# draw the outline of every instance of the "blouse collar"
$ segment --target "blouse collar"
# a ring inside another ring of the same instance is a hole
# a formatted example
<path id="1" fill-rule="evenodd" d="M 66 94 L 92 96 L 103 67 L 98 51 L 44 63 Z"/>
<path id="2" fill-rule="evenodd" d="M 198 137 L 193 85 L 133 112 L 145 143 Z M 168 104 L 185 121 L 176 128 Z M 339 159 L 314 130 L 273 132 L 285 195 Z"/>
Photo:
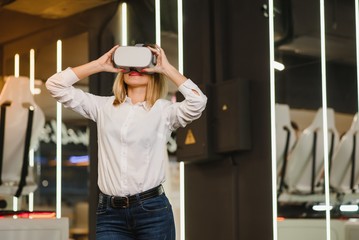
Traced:
<path id="1" fill-rule="evenodd" d="M 132 103 L 132 99 L 126 95 L 125 100 L 124 102 L 129 103 L 127 104 L 142 106 L 145 110 L 149 111 L 150 109 L 150 108 L 147 103 L 147 101 L 139 102 L 135 104 Z"/>

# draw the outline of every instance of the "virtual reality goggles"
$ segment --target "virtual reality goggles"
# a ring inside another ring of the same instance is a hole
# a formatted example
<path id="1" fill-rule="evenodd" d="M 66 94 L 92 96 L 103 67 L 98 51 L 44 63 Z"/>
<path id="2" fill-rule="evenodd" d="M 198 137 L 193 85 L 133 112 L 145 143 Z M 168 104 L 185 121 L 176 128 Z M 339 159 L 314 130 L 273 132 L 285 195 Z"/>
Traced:
<path id="1" fill-rule="evenodd" d="M 142 69 L 154 67 L 156 64 L 156 57 L 149 48 L 148 48 L 143 44 L 137 44 L 134 46 L 121 46 L 116 49 L 112 56 L 113 63 L 116 68 L 120 68 L 125 70 L 124 74 L 134 70 L 140 72 Z"/>

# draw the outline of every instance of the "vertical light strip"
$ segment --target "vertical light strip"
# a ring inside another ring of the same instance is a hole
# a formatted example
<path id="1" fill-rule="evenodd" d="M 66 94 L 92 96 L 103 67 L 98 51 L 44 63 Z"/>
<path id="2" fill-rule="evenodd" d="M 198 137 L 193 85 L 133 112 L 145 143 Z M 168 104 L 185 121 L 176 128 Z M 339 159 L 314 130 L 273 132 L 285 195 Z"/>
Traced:
<path id="1" fill-rule="evenodd" d="M 30 149 L 29 152 L 30 153 L 29 156 L 29 165 L 30 167 L 34 167 L 34 149 Z"/>
<path id="2" fill-rule="evenodd" d="M 35 74 L 35 53 L 34 49 L 31 49 L 30 52 L 30 77 L 29 75 L 30 83 L 30 90 L 33 96 L 34 94 L 34 90 Z"/>
<path id="3" fill-rule="evenodd" d="M 14 59 L 14 75 L 15 77 L 19 77 L 20 59 L 20 58 L 19 54 L 15 54 Z M 17 211 L 18 209 L 18 199 L 17 197 L 13 197 L 13 211 Z"/>
<path id="4" fill-rule="evenodd" d="M 127 36 L 127 3 L 125 2 L 121 4 L 121 45 L 123 46 L 127 46 L 128 43 L 127 42 L 128 37 Z"/>
<path id="5" fill-rule="evenodd" d="M 30 74 L 29 78 L 30 82 L 30 86 L 29 86 L 31 94 L 34 95 L 35 84 L 35 53 L 34 49 L 31 49 L 30 52 Z M 34 209 L 34 195 L 32 191 L 30 194 L 29 192 L 28 198 L 29 202 L 28 203 L 29 210 L 31 213 Z M 34 150 L 32 149 L 30 149 L 29 154 L 29 165 L 31 168 L 34 167 Z"/>
<path id="6" fill-rule="evenodd" d="M 155 17 L 156 27 L 155 25 L 156 31 L 156 44 L 159 46 L 161 46 L 161 13 L 160 4 L 160 0 L 155 0 Z"/>
<path id="7" fill-rule="evenodd" d="M 61 103 L 57 102 L 56 109 L 57 110 L 56 115 L 56 216 L 57 218 L 61 218 L 61 200 L 62 188 L 61 184 L 62 170 L 62 107 Z M 57 44 L 57 72 L 60 72 L 62 69 L 62 41 L 58 39 Z"/>
<path id="8" fill-rule="evenodd" d="M 19 77 L 20 60 L 19 54 L 15 54 L 14 59 L 14 75 L 15 77 Z"/>
<path id="9" fill-rule="evenodd" d="M 33 212 L 34 210 L 34 193 L 32 192 L 30 193 L 29 194 L 29 204 L 28 202 L 29 206 L 29 212 Z"/>
<path id="10" fill-rule="evenodd" d="M 357 112 L 359 112 L 359 11 L 358 7 L 359 8 L 358 0 L 355 0 L 355 18 L 356 36 L 356 55 L 357 73 L 357 96 L 358 100 L 357 107 L 358 108 Z"/>
<path id="11" fill-rule="evenodd" d="M 182 0 L 178 0 L 178 13 L 177 11 L 178 17 L 178 68 L 180 73 L 183 73 L 183 17 Z"/>
<path id="12" fill-rule="evenodd" d="M 180 164 L 180 238 L 181 240 L 185 240 L 185 178 L 184 180 L 185 174 L 185 169 L 184 162 L 182 161 L 178 164 Z"/>
<path id="13" fill-rule="evenodd" d="M 18 198 L 17 197 L 13 197 L 13 210 L 15 213 L 18 209 Z"/>
<path id="14" fill-rule="evenodd" d="M 270 115 L 271 121 L 271 158 L 272 180 L 272 216 L 273 226 L 272 224 L 273 230 L 273 240 L 277 240 L 278 236 L 277 215 L 277 173 L 276 168 L 277 170 L 276 153 L 276 128 L 275 124 L 276 120 L 275 111 L 275 85 L 274 52 L 275 51 L 274 46 L 274 21 L 273 4 L 273 0 L 269 0 L 268 3 L 269 28 L 269 59 L 270 81 L 270 107 L 271 117 Z"/>
<path id="15" fill-rule="evenodd" d="M 329 168 L 328 139 L 328 135 L 327 104 L 327 97 L 326 74 L 326 55 L 325 32 L 325 13 L 324 0 L 320 0 L 320 29 L 321 51 L 321 64 L 322 86 L 322 106 L 323 132 L 324 164 L 325 192 L 326 226 L 326 232 L 327 240 L 331 240 L 330 229 L 330 200 L 329 193 L 330 195 L 329 188 Z"/>
<path id="16" fill-rule="evenodd" d="M 180 238 L 181 240 L 185 240 L 185 164 L 184 162 L 180 162 Z M 178 69 L 180 73 L 183 73 L 183 19 L 182 17 L 183 13 L 182 4 L 183 6 L 182 0 L 177 0 L 177 11 L 178 31 Z"/>

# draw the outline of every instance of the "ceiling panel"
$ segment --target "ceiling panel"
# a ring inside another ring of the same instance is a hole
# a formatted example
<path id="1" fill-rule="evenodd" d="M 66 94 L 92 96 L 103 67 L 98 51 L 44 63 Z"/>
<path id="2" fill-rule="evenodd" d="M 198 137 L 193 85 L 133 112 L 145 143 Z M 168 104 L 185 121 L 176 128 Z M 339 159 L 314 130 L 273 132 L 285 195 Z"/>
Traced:
<path id="1" fill-rule="evenodd" d="M 11 10 L 32 15 L 40 16 L 46 18 L 54 19 L 67 17 L 83 11 L 115 1 L 116 0 L 38 0 L 34 1 L 26 0 L 17 0 L 13 2 L 4 6 L 5 9 Z"/>

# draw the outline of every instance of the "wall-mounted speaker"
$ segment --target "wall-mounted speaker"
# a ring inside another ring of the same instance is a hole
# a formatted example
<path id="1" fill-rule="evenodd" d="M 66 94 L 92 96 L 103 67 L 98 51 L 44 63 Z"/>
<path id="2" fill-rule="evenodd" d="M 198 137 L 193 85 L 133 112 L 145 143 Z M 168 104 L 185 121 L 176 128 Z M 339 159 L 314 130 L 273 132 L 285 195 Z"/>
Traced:
<path id="1" fill-rule="evenodd" d="M 216 84 L 214 91 L 214 107 L 213 111 L 214 117 L 214 138 L 215 142 L 214 145 L 216 153 L 223 153 L 235 151 L 248 150 L 251 148 L 251 126 L 250 121 L 249 90 L 249 81 L 246 79 L 232 79 Z"/>
<path id="2" fill-rule="evenodd" d="M 216 159 L 214 152 L 214 148 L 213 144 L 214 140 L 213 131 L 214 126 L 213 117 L 211 113 L 213 106 L 213 86 L 209 85 L 199 85 L 199 87 L 208 98 L 206 109 L 203 111 L 202 116 L 198 119 L 189 124 L 184 128 L 180 128 L 176 130 L 177 152 L 177 157 L 178 161 L 192 162 L 199 161 L 206 161 Z M 177 101 L 181 101 L 184 99 L 181 93 L 176 93 Z"/>

